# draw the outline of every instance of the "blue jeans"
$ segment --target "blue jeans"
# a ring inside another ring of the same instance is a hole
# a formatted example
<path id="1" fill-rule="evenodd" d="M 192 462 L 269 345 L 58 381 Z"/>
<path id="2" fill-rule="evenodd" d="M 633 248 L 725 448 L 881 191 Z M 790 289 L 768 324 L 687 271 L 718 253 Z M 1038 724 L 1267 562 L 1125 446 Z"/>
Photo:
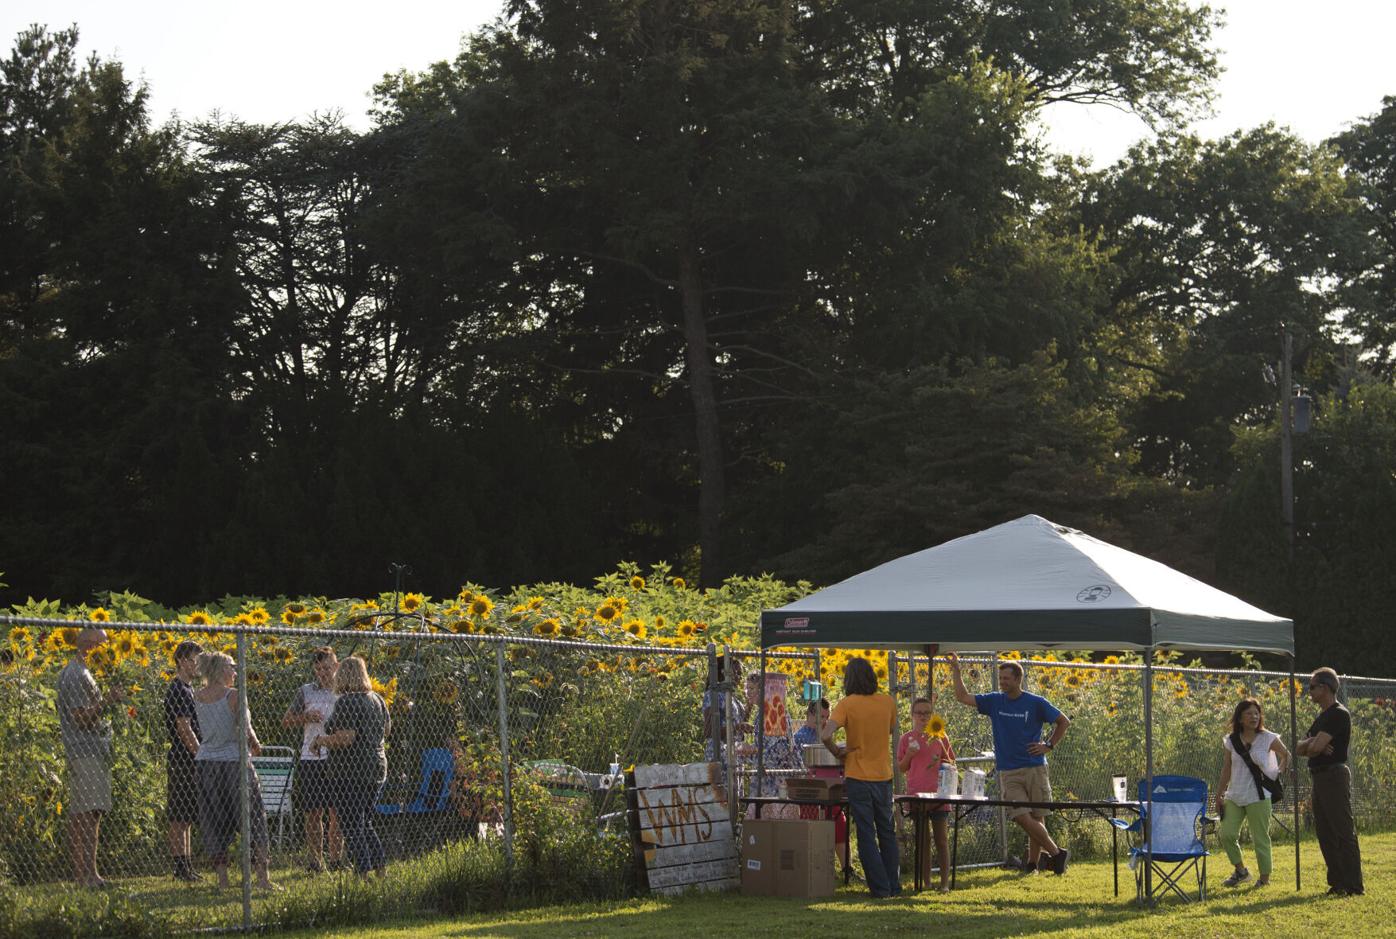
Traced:
<path id="1" fill-rule="evenodd" d="M 875 897 L 894 896 L 900 894 L 899 852 L 892 817 L 893 798 L 891 781 L 874 782 L 845 778 L 845 785 L 849 806 L 856 829 L 858 853 L 868 887 Z"/>
<path id="2" fill-rule="evenodd" d="M 379 781 L 342 780 L 337 780 L 334 804 L 344 836 L 347 851 L 357 871 L 362 873 L 386 867 L 386 861 L 383 846 L 373 826 L 376 805 L 383 783 Z"/>

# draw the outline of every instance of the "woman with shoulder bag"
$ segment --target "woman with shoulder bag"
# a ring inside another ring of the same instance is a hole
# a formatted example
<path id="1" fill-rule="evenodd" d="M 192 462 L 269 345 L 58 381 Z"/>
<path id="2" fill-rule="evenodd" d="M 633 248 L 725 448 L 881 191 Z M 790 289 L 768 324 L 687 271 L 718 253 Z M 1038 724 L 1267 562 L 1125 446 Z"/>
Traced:
<path id="1" fill-rule="evenodd" d="M 1228 858 L 1234 865 L 1234 872 L 1223 882 L 1224 886 L 1237 886 L 1250 878 L 1250 872 L 1245 866 L 1239 844 L 1239 835 L 1242 822 L 1247 822 L 1257 859 L 1260 874 L 1255 887 L 1265 887 L 1270 881 L 1272 859 L 1269 826 L 1272 815 L 1271 788 L 1282 791 L 1276 782 L 1289 765 L 1290 755 L 1277 734 L 1264 729 L 1260 703 L 1253 699 L 1243 699 L 1235 707 L 1230 724 L 1230 733 L 1223 738 L 1223 763 L 1216 797 L 1218 813 L 1221 817 L 1220 840 Z"/>

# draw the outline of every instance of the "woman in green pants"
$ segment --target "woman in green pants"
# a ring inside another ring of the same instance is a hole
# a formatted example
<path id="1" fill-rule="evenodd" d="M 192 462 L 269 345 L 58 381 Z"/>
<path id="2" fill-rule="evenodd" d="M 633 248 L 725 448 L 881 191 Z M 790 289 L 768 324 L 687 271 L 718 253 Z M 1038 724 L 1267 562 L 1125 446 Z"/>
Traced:
<path id="1" fill-rule="evenodd" d="M 1244 863 L 1239 844 L 1241 822 L 1247 821 L 1257 860 L 1259 875 L 1256 887 L 1269 884 L 1271 872 L 1271 842 L 1269 832 L 1272 809 L 1269 793 L 1257 785 L 1254 774 L 1241 754 L 1247 752 L 1260 772 L 1273 779 L 1288 768 L 1290 755 L 1277 734 L 1264 730 L 1261 706 L 1257 700 L 1243 699 L 1234 708 L 1229 733 L 1223 737 L 1224 759 L 1217 791 L 1217 810 L 1222 819 L 1220 839 L 1228 858 L 1234 865 L 1234 872 L 1223 882 L 1225 886 L 1237 886 L 1251 877 Z M 1239 738 L 1242 750 L 1238 752 L 1233 742 Z"/>

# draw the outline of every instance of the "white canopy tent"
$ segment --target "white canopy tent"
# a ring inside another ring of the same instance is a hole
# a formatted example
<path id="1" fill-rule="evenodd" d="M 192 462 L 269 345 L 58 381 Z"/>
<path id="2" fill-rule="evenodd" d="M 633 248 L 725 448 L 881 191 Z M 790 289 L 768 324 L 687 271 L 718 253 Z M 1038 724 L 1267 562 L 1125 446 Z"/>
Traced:
<path id="1" fill-rule="evenodd" d="M 1033 514 L 885 563 L 774 610 L 763 611 L 761 619 L 761 670 L 765 672 L 766 649 L 777 646 L 887 648 L 936 652 L 1044 649 L 1130 650 L 1142 651 L 1146 776 L 1152 792 L 1154 772 L 1152 722 L 1153 652 L 1165 648 L 1279 653 L 1288 656 L 1290 676 L 1291 751 L 1296 743 L 1293 620 L 1272 615 L 1165 565 Z M 1296 890 L 1299 886 L 1298 812 L 1295 802 Z M 1297 793 L 1297 759 L 1291 783 Z M 1152 870 L 1145 875 L 1152 898 Z"/>
<path id="2" fill-rule="evenodd" d="M 1034 515 L 1028 516 L 891 561 L 762 615 L 762 645 L 922 648 L 933 643 L 942 651 L 1016 649 L 1110 649 L 1183 648 L 1294 654 L 1293 621 L 1273 615 L 1162 564 Z"/>

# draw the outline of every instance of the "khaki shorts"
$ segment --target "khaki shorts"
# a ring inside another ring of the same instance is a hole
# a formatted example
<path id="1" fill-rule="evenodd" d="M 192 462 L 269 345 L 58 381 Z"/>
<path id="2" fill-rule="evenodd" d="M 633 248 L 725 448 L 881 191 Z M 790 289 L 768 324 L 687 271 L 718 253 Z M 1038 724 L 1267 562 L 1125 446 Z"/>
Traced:
<path id="1" fill-rule="evenodd" d="M 998 771 L 1000 796 L 1004 801 L 1046 802 L 1052 801 L 1052 792 L 1047 767 L 1045 765 Z M 1016 818 L 1029 813 L 1039 819 L 1049 814 L 1047 809 L 1020 807 L 1007 807 L 1006 811 L 1008 818 Z"/>
<path id="2" fill-rule="evenodd" d="M 69 757 L 68 768 L 70 803 L 66 810 L 73 814 L 96 812 L 110 812 L 112 805 L 110 762 L 104 757 L 94 756 Z"/>

